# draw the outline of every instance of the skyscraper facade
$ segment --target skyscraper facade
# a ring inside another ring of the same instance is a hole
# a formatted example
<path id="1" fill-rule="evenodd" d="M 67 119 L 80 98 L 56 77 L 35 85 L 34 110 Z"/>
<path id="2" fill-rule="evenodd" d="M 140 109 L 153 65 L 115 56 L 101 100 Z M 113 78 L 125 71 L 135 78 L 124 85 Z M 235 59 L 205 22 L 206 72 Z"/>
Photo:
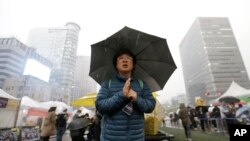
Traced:
<path id="1" fill-rule="evenodd" d="M 50 83 L 56 86 L 61 89 L 63 89 L 68 96 L 67 98 L 69 99 L 69 95 L 74 82 L 74 77 L 76 61 L 77 47 L 78 43 L 78 39 L 80 28 L 80 26 L 75 23 L 69 22 L 64 27 L 52 28 L 36 28 L 32 30 L 31 31 L 28 38 L 27 43 L 30 47 L 36 48 L 36 51 L 40 54 L 46 58 L 48 58 L 53 64 L 52 70 L 51 72 Z"/>
<path id="2" fill-rule="evenodd" d="M 97 87 L 98 83 L 92 78 L 89 76 L 90 64 L 90 56 L 77 56 L 75 78 L 74 84 L 75 88 L 75 92 L 72 92 L 72 99 L 78 98 L 84 96 L 84 95 L 89 93 L 93 93 L 97 92 Z"/>
<path id="3" fill-rule="evenodd" d="M 0 38 L 0 88 L 2 88 L 5 80 L 8 78 L 13 76 L 20 77 L 24 74 L 23 73 L 26 61 L 26 54 L 28 47 L 24 44 L 15 38 Z"/>
<path id="4" fill-rule="evenodd" d="M 250 89 L 250 84 L 248 75 L 242 58 L 231 26 L 228 18 L 224 17 L 198 17 L 194 22 L 189 30 L 185 36 L 179 47 L 183 71 L 186 90 L 187 94 L 187 98 L 189 103 L 194 103 L 195 97 L 202 96 L 206 101 L 210 100 L 215 99 L 218 94 L 223 94 L 229 87 L 232 81 L 236 82 L 243 87 L 247 89 Z"/>

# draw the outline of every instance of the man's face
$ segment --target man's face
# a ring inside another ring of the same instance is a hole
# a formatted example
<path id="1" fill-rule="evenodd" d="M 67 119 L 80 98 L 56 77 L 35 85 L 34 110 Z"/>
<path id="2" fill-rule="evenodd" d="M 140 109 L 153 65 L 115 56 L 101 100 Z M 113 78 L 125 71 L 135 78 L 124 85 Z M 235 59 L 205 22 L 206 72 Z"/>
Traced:
<path id="1" fill-rule="evenodd" d="M 126 54 L 121 54 L 123 55 L 118 56 L 116 62 L 116 67 L 119 72 L 123 73 L 127 73 L 132 72 L 134 66 L 133 65 L 133 59 L 130 55 Z"/>

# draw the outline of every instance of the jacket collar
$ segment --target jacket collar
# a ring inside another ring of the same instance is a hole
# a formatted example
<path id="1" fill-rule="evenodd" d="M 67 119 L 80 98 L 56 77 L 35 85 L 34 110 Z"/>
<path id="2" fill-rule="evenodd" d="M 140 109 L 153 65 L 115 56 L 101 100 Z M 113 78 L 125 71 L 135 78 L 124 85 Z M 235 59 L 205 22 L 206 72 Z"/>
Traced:
<path id="1" fill-rule="evenodd" d="M 118 80 L 125 81 L 127 80 L 127 78 L 118 73 L 117 76 Z M 133 75 L 131 77 L 131 81 L 133 81 L 135 79 Z"/>

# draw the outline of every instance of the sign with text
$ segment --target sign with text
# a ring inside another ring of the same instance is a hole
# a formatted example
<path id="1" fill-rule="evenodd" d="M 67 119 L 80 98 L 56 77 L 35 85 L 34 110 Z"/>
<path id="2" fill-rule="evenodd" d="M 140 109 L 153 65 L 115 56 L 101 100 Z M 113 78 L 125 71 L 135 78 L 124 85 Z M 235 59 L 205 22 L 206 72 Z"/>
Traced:
<path id="1" fill-rule="evenodd" d="M 250 135 L 250 125 L 230 125 L 230 141 L 249 141 Z"/>
<path id="2" fill-rule="evenodd" d="M 8 101 L 8 99 L 6 98 L 0 97 L 0 108 L 6 108 Z"/>

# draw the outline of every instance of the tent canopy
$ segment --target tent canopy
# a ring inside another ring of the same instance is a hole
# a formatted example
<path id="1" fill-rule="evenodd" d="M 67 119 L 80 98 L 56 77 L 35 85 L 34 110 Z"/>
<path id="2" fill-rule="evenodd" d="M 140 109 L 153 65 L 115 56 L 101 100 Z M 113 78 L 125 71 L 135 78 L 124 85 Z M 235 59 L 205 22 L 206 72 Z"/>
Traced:
<path id="1" fill-rule="evenodd" d="M 233 80 L 230 86 L 225 93 L 216 99 L 213 100 L 208 103 L 211 103 L 218 102 L 220 98 L 222 98 L 228 96 L 232 96 L 237 97 L 250 94 L 250 90 L 246 89 L 242 87 L 234 81 Z"/>
<path id="2" fill-rule="evenodd" d="M 81 107 L 79 106 L 93 107 L 95 105 L 95 101 L 96 99 L 97 93 L 88 93 L 90 94 L 86 94 L 86 95 L 82 97 L 71 101 L 71 105 L 74 106 Z"/>
<path id="3" fill-rule="evenodd" d="M 21 100 L 5 92 L 4 90 L 0 89 L 0 97 L 7 98 L 8 99 L 19 100 Z"/>

